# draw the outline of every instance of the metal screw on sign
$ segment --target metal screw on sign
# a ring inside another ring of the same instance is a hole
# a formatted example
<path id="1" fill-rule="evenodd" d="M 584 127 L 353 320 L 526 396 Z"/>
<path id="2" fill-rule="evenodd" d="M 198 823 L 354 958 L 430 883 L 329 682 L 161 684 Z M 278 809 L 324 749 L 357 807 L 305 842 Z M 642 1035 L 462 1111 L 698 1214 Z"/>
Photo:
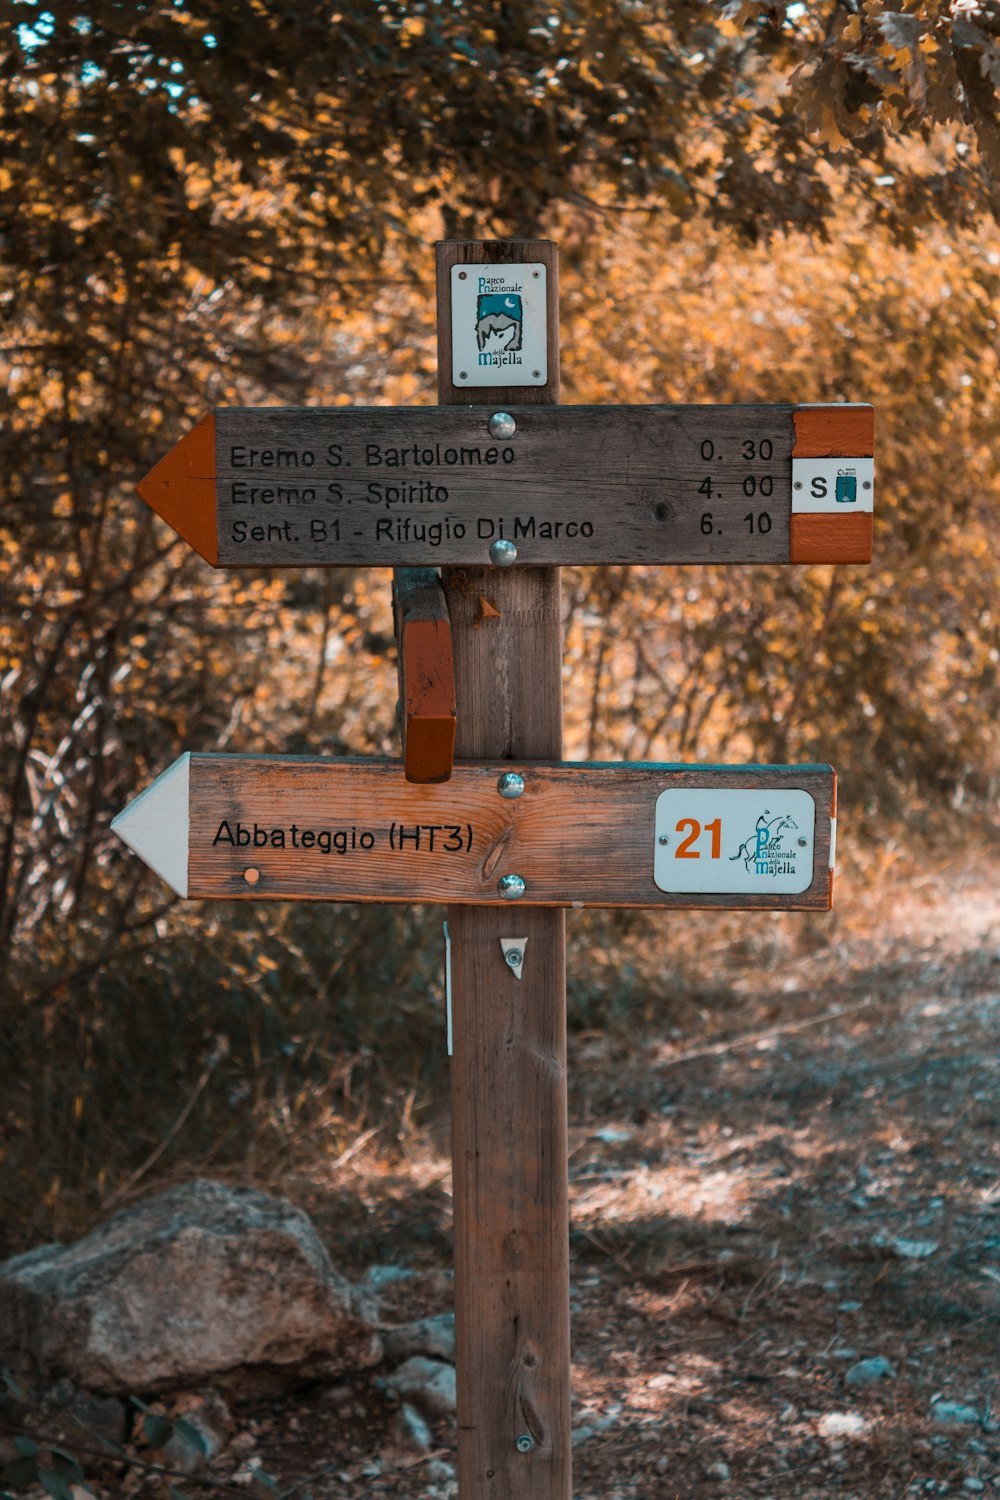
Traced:
<path id="1" fill-rule="evenodd" d="M 497 540 L 490 545 L 489 552 L 490 560 L 497 567 L 508 567 L 514 564 L 517 558 L 517 549 L 513 542 L 506 540 Z"/>
<path id="2" fill-rule="evenodd" d="M 511 800 L 518 798 L 523 794 L 525 787 L 524 779 L 520 774 L 512 772 L 506 772 L 498 778 L 497 788 L 500 796 L 506 799 Z"/>
<path id="3" fill-rule="evenodd" d="M 509 948 L 504 955 L 505 961 L 511 969 L 516 969 L 520 967 L 523 961 L 524 954 L 522 949 L 516 948 Z"/>
<path id="4" fill-rule="evenodd" d="M 514 417 L 506 412 L 498 412 L 489 417 L 488 428 L 491 436 L 504 440 L 511 438 L 516 430 L 516 423 Z"/>
<path id="5" fill-rule="evenodd" d="M 516 1442 L 516 1447 L 519 1452 L 526 1453 L 531 1452 L 534 1446 L 534 1441 L 530 1434 L 524 1433 L 517 1437 Z"/>
<path id="6" fill-rule="evenodd" d="M 669 844 L 669 838 L 665 835 L 659 835 L 659 844 L 665 846 Z"/>
<path id="7" fill-rule="evenodd" d="M 517 900 L 525 894 L 526 884 L 522 877 L 516 874 L 507 874 L 500 878 L 497 886 L 498 894 L 503 898 L 509 900 Z"/>

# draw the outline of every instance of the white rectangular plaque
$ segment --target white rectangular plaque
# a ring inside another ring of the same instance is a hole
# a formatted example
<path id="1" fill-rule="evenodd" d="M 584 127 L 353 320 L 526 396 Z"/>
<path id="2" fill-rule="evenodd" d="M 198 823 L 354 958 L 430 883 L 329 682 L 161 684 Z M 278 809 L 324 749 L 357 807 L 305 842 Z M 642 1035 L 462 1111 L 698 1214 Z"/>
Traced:
<path id="1" fill-rule="evenodd" d="M 451 270 L 452 345 L 452 382 L 456 387 L 541 386 L 547 382 L 547 287 L 546 266 L 540 263 L 454 265 Z"/>
<path id="2" fill-rule="evenodd" d="M 792 458 L 792 514 L 847 514 L 851 512 L 873 512 L 874 482 L 874 459 L 869 457 Z"/>
<path id="3" fill-rule="evenodd" d="M 808 889 L 813 879 L 816 808 L 812 795 L 802 789 L 769 788 L 763 789 L 672 789 L 661 792 L 655 805 L 654 882 L 661 891 L 683 893 L 717 893 L 800 894 Z"/>

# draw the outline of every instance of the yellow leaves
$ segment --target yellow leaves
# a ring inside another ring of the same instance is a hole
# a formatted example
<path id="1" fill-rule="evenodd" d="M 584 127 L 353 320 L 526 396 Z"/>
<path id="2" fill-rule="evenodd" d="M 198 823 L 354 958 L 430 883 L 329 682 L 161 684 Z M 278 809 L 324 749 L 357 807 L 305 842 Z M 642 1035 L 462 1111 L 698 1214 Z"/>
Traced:
<path id="1" fill-rule="evenodd" d="M 400 28 L 400 32 L 405 44 L 410 38 L 415 39 L 424 35 L 427 25 L 426 17 L 421 16 L 409 16 L 404 19 Z"/>

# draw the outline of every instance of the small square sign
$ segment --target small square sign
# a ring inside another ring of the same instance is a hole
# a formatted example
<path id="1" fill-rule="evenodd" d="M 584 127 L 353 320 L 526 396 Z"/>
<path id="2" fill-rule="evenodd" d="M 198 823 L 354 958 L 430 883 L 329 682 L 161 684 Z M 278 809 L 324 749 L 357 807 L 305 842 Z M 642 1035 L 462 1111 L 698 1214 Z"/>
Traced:
<path id="1" fill-rule="evenodd" d="M 816 808 L 812 795 L 803 790 L 773 787 L 764 789 L 681 788 L 664 790 L 657 799 L 655 810 L 654 882 L 660 890 L 677 893 L 787 895 L 802 894 L 813 884 Z"/>
<path id="2" fill-rule="evenodd" d="M 547 277 L 544 263 L 457 265 L 451 269 L 452 353 L 452 382 L 456 387 L 541 386 L 547 382 Z"/>

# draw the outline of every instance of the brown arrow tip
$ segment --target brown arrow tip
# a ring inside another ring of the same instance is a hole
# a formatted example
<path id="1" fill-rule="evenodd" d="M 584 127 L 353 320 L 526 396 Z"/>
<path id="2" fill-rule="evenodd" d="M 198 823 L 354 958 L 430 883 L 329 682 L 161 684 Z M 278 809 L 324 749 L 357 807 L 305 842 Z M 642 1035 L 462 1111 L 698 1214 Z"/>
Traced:
<path id="1" fill-rule="evenodd" d="M 216 509 L 215 416 L 210 412 L 165 455 L 136 488 L 140 497 L 209 563 L 218 567 L 218 531 Z"/>

